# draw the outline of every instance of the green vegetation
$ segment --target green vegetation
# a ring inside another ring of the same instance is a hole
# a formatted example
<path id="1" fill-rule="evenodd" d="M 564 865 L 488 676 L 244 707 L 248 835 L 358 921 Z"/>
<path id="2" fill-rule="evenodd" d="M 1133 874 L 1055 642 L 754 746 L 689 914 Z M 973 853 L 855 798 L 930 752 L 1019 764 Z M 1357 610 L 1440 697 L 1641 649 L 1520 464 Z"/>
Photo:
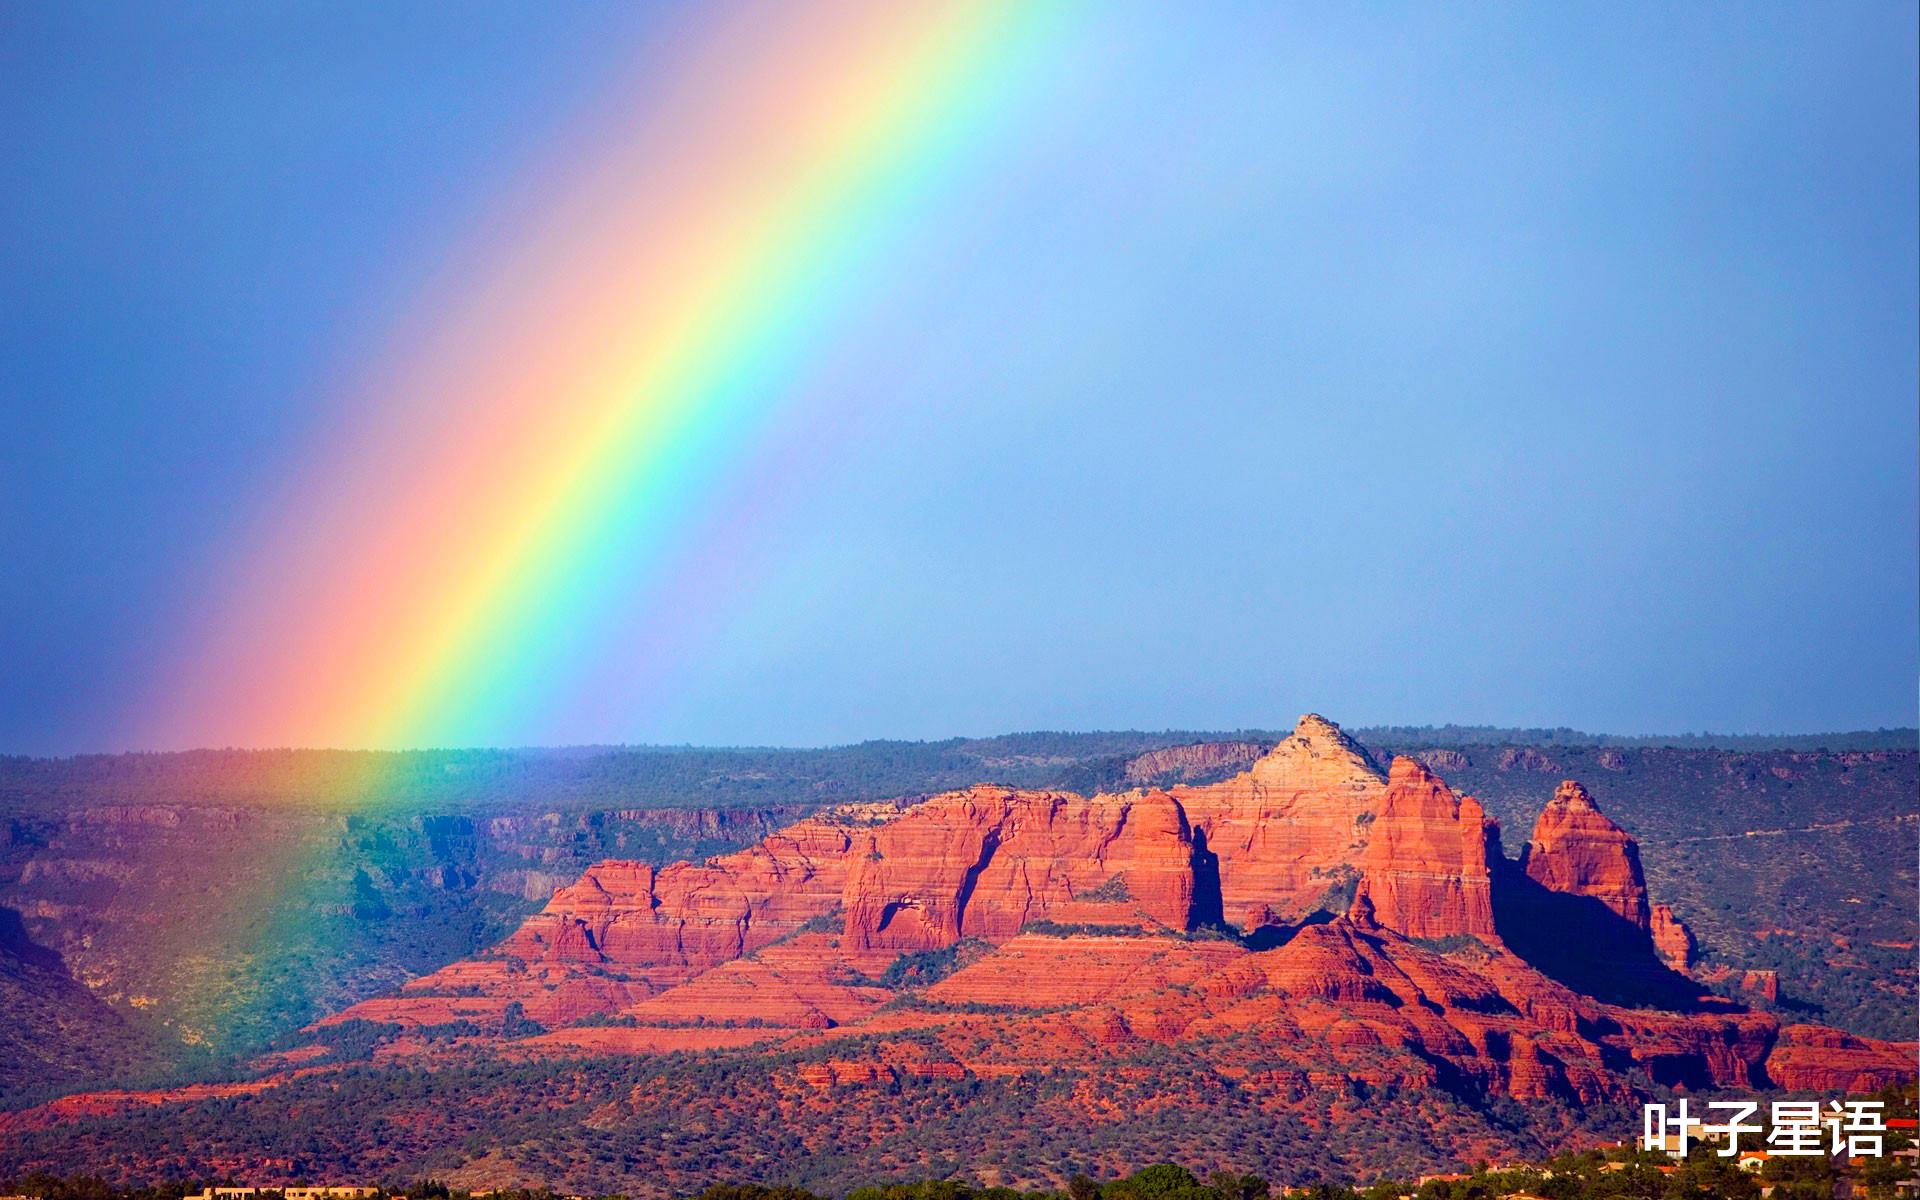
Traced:
<path id="1" fill-rule="evenodd" d="M 1894 1184 L 1910 1174 L 1893 1158 L 1865 1159 L 1848 1175 L 1826 1158 L 1774 1159 L 1754 1174 L 1701 1145 L 1683 1162 L 1635 1149 L 1563 1154 L 1542 1163 L 1493 1167 L 1483 1163 L 1471 1171 L 1413 1180 L 1319 1181 L 1289 1185 L 1285 1195 L 1310 1200 L 1480 1200 L 1527 1196 L 1539 1200 L 1759 1200 L 1765 1187 L 1772 1200 L 1829 1200 L 1839 1179 L 1846 1177 L 1862 1200 L 1890 1200 L 1898 1194 Z M 845 1200 L 1268 1200 L 1277 1190 L 1264 1176 L 1220 1167 L 1204 1179 L 1183 1165 L 1158 1163 L 1103 1181 L 1073 1170 L 1061 1186 L 991 1186 L 956 1177 L 856 1184 L 840 1193 L 800 1183 L 713 1183 L 694 1193 L 644 1186 L 637 1194 L 686 1196 L 688 1200 L 829 1200 L 837 1193 Z M 0 1189 L 50 1200 L 178 1200 L 204 1184 L 175 1181 L 140 1187 L 117 1187 L 97 1177 L 69 1177 L 34 1172 Z M 386 1184 L 388 1195 L 406 1200 L 470 1200 L 470 1194 L 428 1179 Z M 558 1200 L 553 1190 L 492 1191 L 496 1200 Z M 1894 1145 L 1910 1145 L 1910 1139 L 1896 1135 Z M 625 1191 L 608 1199 L 626 1200 Z"/>
<path id="2" fill-rule="evenodd" d="M 1137 925 L 1086 923 L 1062 923 L 1044 919 L 1028 920 L 1021 928 L 1022 933 L 1061 938 L 1072 937 L 1093 937 L 1097 938 L 1150 936 L 1152 932 Z"/>
<path id="3" fill-rule="evenodd" d="M 516 1000 L 509 1003 L 504 1011 L 500 1033 L 503 1038 L 514 1039 L 538 1035 L 548 1032 L 544 1025 L 526 1016 L 522 1003 Z"/>
<path id="4" fill-rule="evenodd" d="M 1449 935 L 1444 937 L 1433 938 L 1427 937 L 1412 937 L 1407 939 L 1414 944 L 1439 954 L 1453 954 L 1469 950 L 1486 951 L 1486 946 L 1480 939 L 1471 935 Z"/>
<path id="5" fill-rule="evenodd" d="M 1546 1137 L 1600 1140 L 1637 1127 L 1637 1110 L 1473 1099 L 1440 1090 L 1292 1090 L 1314 1059 L 1274 1048 L 1261 1052 L 1257 1075 L 1237 1080 L 1212 1069 L 1219 1045 L 1143 1045 L 1114 1069 L 1055 1068 L 1000 1078 L 901 1073 L 867 1084 L 808 1085 L 806 1069 L 833 1061 L 952 1061 L 938 1030 L 906 1030 L 797 1048 L 519 1061 L 446 1047 L 430 1065 L 357 1064 L 262 1091 L 38 1127 L 14 1126 L 0 1142 L 0 1178 L 40 1170 L 96 1169 L 122 1185 L 171 1175 L 206 1178 L 239 1161 L 290 1160 L 310 1178 L 392 1180 L 443 1174 L 479 1158 L 572 1195 L 695 1193 L 716 1180 L 747 1180 L 835 1194 L 878 1180 L 981 1178 L 1031 1188 L 1057 1185 L 1076 1172 L 1108 1180 L 1143 1164 L 1179 1159 L 1202 1176 L 1228 1169 L 1291 1184 L 1351 1178 L 1361 1170 L 1411 1174 L 1454 1159 L 1460 1146 L 1496 1143 L 1533 1156 L 1553 1149 Z M 893 1003 L 919 1006 L 923 994 L 909 990 Z"/>
<path id="6" fill-rule="evenodd" d="M 990 950 L 989 946 L 978 939 L 965 938 L 948 947 L 926 951 L 903 953 L 888 966 L 877 981 L 880 986 L 897 990 L 928 986 L 945 978 Z"/>
<path id="7" fill-rule="evenodd" d="M 329 1048 L 328 1061 L 355 1062 L 369 1060 L 378 1045 L 403 1031 L 404 1027 L 398 1024 L 375 1022 L 356 1018 L 318 1027 L 310 1032 L 292 1031 L 277 1040 L 275 1049 L 290 1049 L 300 1044 L 319 1043 Z"/>

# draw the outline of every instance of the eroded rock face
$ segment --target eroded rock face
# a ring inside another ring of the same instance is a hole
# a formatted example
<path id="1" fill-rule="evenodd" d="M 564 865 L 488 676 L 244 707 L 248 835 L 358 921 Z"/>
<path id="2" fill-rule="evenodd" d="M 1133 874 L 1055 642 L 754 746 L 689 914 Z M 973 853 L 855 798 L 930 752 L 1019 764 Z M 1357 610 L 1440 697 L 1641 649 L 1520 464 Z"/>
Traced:
<path id="1" fill-rule="evenodd" d="M 1603 814 L 1580 783 L 1568 779 L 1561 784 L 1537 820 L 1529 843 L 1521 851 L 1520 864 L 1526 875 L 1551 891 L 1594 898 L 1640 931 L 1652 928 L 1647 890 L 1636 844 L 1621 828 Z"/>
<path id="2" fill-rule="evenodd" d="M 831 913 L 840 903 L 857 828 L 836 814 L 804 820 L 750 848 L 700 864 L 678 863 L 657 870 L 646 863 L 616 860 L 595 864 L 575 883 L 557 891 L 546 906 L 497 948 L 500 953 L 533 964 L 576 963 L 607 967 L 657 988 L 678 982 L 790 934 L 807 920 Z"/>
<path id="3" fill-rule="evenodd" d="M 1219 860 L 1222 907 L 1226 920 L 1250 929 L 1272 920 L 1293 921 L 1312 909 L 1358 863 L 1368 841 L 1368 824 L 1378 812 L 1386 786 L 1376 763 L 1332 722 L 1314 713 L 1301 716 L 1294 733 L 1252 764 L 1243 775 L 1212 785 L 1171 789 L 1199 837 Z"/>
<path id="4" fill-rule="evenodd" d="M 1765 1064 L 1768 1076 L 1777 1086 L 1791 1090 L 1824 1093 L 1870 1092 L 1895 1081 L 1912 1081 L 1914 1059 L 1910 1050 L 1902 1072 L 1889 1072 L 1892 1047 L 1888 1044 L 1854 1036 L 1830 1028 L 1807 1025 L 1794 1025 L 1784 1028 Z"/>
<path id="5" fill-rule="evenodd" d="M 1448 748 L 1436 748 L 1414 752 L 1412 756 L 1437 773 L 1444 775 L 1449 772 L 1469 769 L 1473 764 L 1471 757 L 1464 751 Z"/>
<path id="6" fill-rule="evenodd" d="M 1394 760 L 1378 817 L 1373 823 L 1358 895 L 1364 897 L 1378 926 L 1415 938 L 1476 937 L 1489 942 L 1498 942 L 1493 915 L 1490 861 L 1499 858 L 1498 828 L 1473 797 L 1457 798 L 1441 779 L 1416 760 L 1404 756 Z"/>
<path id="7" fill-rule="evenodd" d="M 1652 904 L 1650 911 L 1650 932 L 1656 952 L 1669 967 L 1678 972 L 1686 972 L 1693 964 L 1696 946 L 1691 930 L 1676 916 L 1669 904 Z"/>
<path id="8" fill-rule="evenodd" d="M 1657 943 L 1637 845 L 1621 828 L 1603 815 L 1579 782 L 1562 782 L 1534 825 L 1533 836 L 1514 864 L 1504 864 L 1495 898 L 1495 916 L 1508 947 L 1544 973 L 1582 994 L 1630 1007 L 1685 1009 L 1701 990 L 1673 961 L 1687 958 L 1686 933 L 1668 911 Z"/>
<path id="9" fill-rule="evenodd" d="M 1777 971 L 1768 969 L 1743 971 L 1740 985 L 1742 990 L 1757 996 L 1769 1003 L 1777 1003 L 1779 999 L 1779 984 Z"/>
<path id="10" fill-rule="evenodd" d="M 903 817 L 864 835 L 851 862 L 845 888 L 845 936 L 858 951 L 892 954 L 942 948 L 968 936 L 1001 942 L 1078 896 L 1106 887 L 1124 895 L 1143 915 L 1181 931 L 1193 923 L 1195 894 L 1194 846 L 1182 808 L 1163 792 L 1115 797 L 977 788 L 933 798 Z"/>

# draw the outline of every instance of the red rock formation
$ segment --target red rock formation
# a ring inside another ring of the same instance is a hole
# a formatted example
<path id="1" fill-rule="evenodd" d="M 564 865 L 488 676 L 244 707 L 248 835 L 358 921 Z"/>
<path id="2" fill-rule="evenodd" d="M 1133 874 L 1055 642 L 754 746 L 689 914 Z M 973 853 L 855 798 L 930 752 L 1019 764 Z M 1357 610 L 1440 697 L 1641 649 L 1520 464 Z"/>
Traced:
<path id="1" fill-rule="evenodd" d="M 1339 920 L 1304 929 L 1278 949 L 1258 953 L 1224 942 L 1191 942 L 1167 938 L 1018 937 L 930 990 L 928 999 L 1005 1010 L 967 1015 L 921 1011 L 877 1015 L 871 1022 L 832 1031 L 834 1037 L 912 1028 L 935 1031 L 968 1071 L 983 1076 L 1071 1063 L 1096 1067 L 1103 1056 L 1148 1041 L 1199 1045 L 1225 1074 L 1242 1062 L 1314 1046 L 1312 1086 L 1434 1087 L 1443 1068 L 1456 1082 L 1491 1095 L 1597 1101 L 1624 1101 L 1636 1093 L 1615 1063 L 1632 1060 L 1658 1082 L 1697 1088 L 1761 1088 L 1774 1076 L 1777 1020 L 1724 1002 L 1703 1001 L 1698 1012 L 1682 1014 L 1604 1005 L 1556 983 L 1497 945 L 1437 954 L 1388 931 Z M 1829 1079 L 1864 1089 L 1911 1074 L 1910 1049 L 1810 1028 L 1783 1039 L 1785 1077 L 1817 1082 L 1822 1078 L 1807 1047 L 1831 1045 L 1840 1051 Z"/>
<path id="2" fill-rule="evenodd" d="M 1226 941 L 1189 942 L 1166 937 L 1160 936 L 1065 937 L 1025 935 L 1012 939 L 984 958 L 926 990 L 929 999 L 958 1004 L 993 1004 L 1041 1007 L 1088 1004 L 1118 995 L 1135 995 L 1191 984 L 1221 964 L 1242 955 L 1238 947 Z"/>
<path id="3" fill-rule="evenodd" d="M 591 963 L 619 968 L 622 974 L 659 986 L 681 980 L 785 936 L 809 919 L 830 913 L 840 902 L 855 830 L 840 813 L 803 820 L 753 847 L 700 865 L 680 863 L 657 870 L 645 863 L 613 861 L 596 864 L 575 884 L 556 892 L 547 906 L 499 947 L 501 953 L 528 961 Z"/>
<path id="4" fill-rule="evenodd" d="M 1224 919 L 1250 929 L 1269 919 L 1294 920 L 1308 912 L 1349 873 L 1367 844 L 1368 823 L 1379 808 L 1385 785 L 1373 760 L 1334 724 L 1315 714 L 1302 715 L 1294 732 L 1241 775 L 1214 785 L 1171 789 L 1194 829 L 1218 858 Z"/>
<path id="5" fill-rule="evenodd" d="M 1662 960 L 1673 970 L 1684 973 L 1692 966 L 1696 948 L 1694 938 L 1689 928 L 1675 916 L 1669 905 L 1662 903 L 1650 906 L 1650 931 L 1656 951 Z"/>
<path id="6" fill-rule="evenodd" d="M 849 869 L 845 886 L 846 936 L 856 951 L 889 959 L 899 952 L 941 948 L 967 936 L 1002 942 L 1051 910 L 1116 879 L 1138 911 L 1167 926 L 1184 931 L 1192 920 L 1194 899 L 1193 845 L 1181 807 L 1163 792 L 1119 797 L 979 789 L 939 796 L 863 837 Z"/>
<path id="7" fill-rule="evenodd" d="M 1594 898 L 1640 930 L 1650 930 L 1650 910 L 1636 842 L 1600 811 L 1582 785 L 1570 779 L 1562 783 L 1536 822 L 1530 842 L 1522 850 L 1519 862 L 1527 875 L 1550 890 Z"/>
<path id="8" fill-rule="evenodd" d="M 530 1018 L 553 1027 L 592 1014 L 610 1012 L 792 934 L 808 920 L 829 916 L 840 904 L 855 836 L 899 811 L 891 806 L 849 806 L 795 823 L 751 848 L 698 864 L 680 863 L 657 869 L 645 863 L 611 859 L 591 866 L 576 882 L 555 892 L 547 906 L 486 955 L 451 965 L 406 985 L 401 996 L 365 1001 L 327 1018 L 324 1024 L 356 1018 L 411 1025 L 443 1024 L 448 1000 L 481 992 L 499 1005 L 518 1000 Z"/>
<path id="9" fill-rule="evenodd" d="M 1779 988 L 1778 973 L 1773 970 L 1749 970 L 1742 973 L 1740 984 L 1741 990 L 1758 996 L 1769 1003 L 1776 1003 L 1779 998 Z"/>
<path id="10" fill-rule="evenodd" d="M 1808 1026 L 1780 1027 L 1775 1017 L 1704 998 L 1695 1012 L 1677 1013 L 1605 1005 L 1552 981 L 1497 944 L 1438 953 L 1387 929 L 1343 919 L 1306 927 L 1278 949 L 1255 952 L 1232 940 L 1191 940 L 1164 929 L 1150 936 L 1017 936 L 921 993 L 925 1003 L 908 1008 L 883 1004 L 891 993 L 841 973 L 846 940 L 827 933 L 802 934 L 625 1009 L 638 1026 L 569 1029 L 496 1045 L 512 1056 L 635 1054 L 762 1044 L 776 1056 L 855 1037 L 861 1050 L 787 1067 L 819 1087 L 889 1082 L 906 1076 L 993 1077 L 1066 1067 L 1098 1079 L 1138 1070 L 1137 1047 L 1150 1042 L 1186 1046 L 1261 1103 L 1297 1104 L 1322 1090 L 1447 1088 L 1481 1095 L 1594 1103 L 1630 1101 L 1638 1087 L 1619 1064 L 1632 1063 L 1658 1084 L 1708 1090 L 1777 1086 L 1826 1092 L 1865 1091 L 1911 1078 L 1913 1049 Z M 390 1048 L 430 1054 L 425 1042 Z M 921 1035 L 913 1042 L 887 1040 L 905 1030 Z M 1275 1060 L 1308 1068 L 1273 1071 Z M 23 1120 L 56 1119 L 42 1109 Z"/>
<path id="11" fill-rule="evenodd" d="M 763 949 L 750 956 L 727 962 L 659 995 L 627 1006 L 620 1014 L 643 1023 L 691 1024 L 697 1022 L 742 1024 L 752 1022 L 798 1029 L 823 1029 L 861 1019 L 895 996 L 891 990 L 873 985 L 853 972 L 838 951 L 837 939 L 826 933 L 807 933 Z"/>
<path id="12" fill-rule="evenodd" d="M 1889 1084 L 1912 1084 L 1916 1062 L 1911 1043 L 1895 1045 L 1852 1036 L 1830 1028 L 1795 1024 L 1782 1029 L 1776 1045 L 1765 1061 L 1765 1071 L 1775 1085 L 1789 1090 L 1823 1093 L 1862 1093 L 1874 1091 Z"/>
<path id="13" fill-rule="evenodd" d="M 1498 856 L 1497 826 L 1473 797 L 1456 798 L 1445 783 L 1412 757 L 1394 759 L 1378 818 L 1374 820 L 1356 905 L 1363 896 L 1375 923 L 1410 937 L 1435 938 L 1466 935 L 1497 942 L 1492 910 L 1490 858 Z"/>

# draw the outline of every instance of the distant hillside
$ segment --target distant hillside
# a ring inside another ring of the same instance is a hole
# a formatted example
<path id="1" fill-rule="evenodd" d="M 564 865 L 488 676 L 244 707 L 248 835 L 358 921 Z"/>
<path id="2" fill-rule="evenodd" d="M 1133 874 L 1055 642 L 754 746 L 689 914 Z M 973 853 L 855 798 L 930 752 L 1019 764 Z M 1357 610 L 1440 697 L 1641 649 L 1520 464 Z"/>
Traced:
<path id="1" fill-rule="evenodd" d="M 931 742 L 880 741 L 821 749 L 629 747 L 381 752 L 316 750 L 202 750 L 174 753 L 88 755 L 62 759 L 0 757 L 0 815 L 87 806 L 139 804 L 264 806 L 333 812 L 454 811 L 470 814 L 523 811 L 575 812 L 627 808 L 728 808 L 880 798 L 966 786 L 986 778 L 1021 786 L 1052 786 L 1084 762 L 1121 762 L 1144 751 L 1206 739 L 1191 733 L 1038 734 Z"/>
<path id="2" fill-rule="evenodd" d="M 59 956 L 31 941 L 16 910 L 0 906 L 0 1014 L 0 1096 L 26 1098 L 57 1095 L 105 1077 L 137 1076 L 154 1066 L 158 1056 L 149 1036 L 73 978 Z"/>
<path id="3" fill-rule="evenodd" d="M 1275 744 L 1289 731 L 1245 729 L 1230 731 L 1031 732 L 930 742 L 881 740 L 815 749 L 642 746 L 404 751 L 226 750 L 88 755 L 60 758 L 0 756 L 0 813 L 103 804 L 257 805 L 386 811 L 585 810 L 640 807 L 710 808 L 877 799 L 957 788 L 988 780 L 1013 786 L 1094 790 L 1123 780 L 1127 761 L 1148 751 L 1225 742 Z M 1617 736 L 1568 730 L 1449 726 L 1355 728 L 1350 735 L 1369 745 L 1421 748 L 1521 745 L 1756 751 L 1789 750 L 1920 750 L 1920 731 L 1905 729 L 1818 734 Z"/>
<path id="4" fill-rule="evenodd" d="M 1737 751 L 1796 750 L 1866 751 L 1920 749 L 1920 730 L 1909 728 L 1798 734 L 1732 734 L 1698 733 L 1639 735 L 1594 734 L 1565 728 L 1518 728 L 1448 725 L 1440 726 L 1381 726 L 1357 730 L 1355 735 L 1365 742 L 1409 746 L 1533 745 L 1538 746 L 1705 749 Z"/>

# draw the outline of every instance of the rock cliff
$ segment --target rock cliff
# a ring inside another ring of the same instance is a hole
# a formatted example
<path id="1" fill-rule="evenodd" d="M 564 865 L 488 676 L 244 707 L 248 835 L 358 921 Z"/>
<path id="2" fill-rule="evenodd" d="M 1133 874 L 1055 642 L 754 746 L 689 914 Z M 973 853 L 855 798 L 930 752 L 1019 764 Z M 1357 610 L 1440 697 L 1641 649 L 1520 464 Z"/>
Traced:
<path id="1" fill-rule="evenodd" d="M 1365 860 L 1365 870 L 1356 895 L 1356 904 L 1364 901 L 1378 925 L 1412 938 L 1474 937 L 1490 943 L 1499 941 L 1493 914 L 1491 862 L 1500 858 L 1498 827 L 1472 797 L 1459 798 L 1423 764 L 1409 757 L 1395 758 Z"/>
<path id="2" fill-rule="evenodd" d="M 1105 887 L 1129 899 L 1144 916 L 1181 931 L 1195 923 L 1195 844 L 1182 808 L 1163 792 L 1087 798 L 1067 793 L 1007 791 L 979 788 L 932 799 L 901 818 L 863 834 L 847 872 L 844 899 L 846 937 L 857 950 L 889 960 L 899 952 L 936 949 L 970 936 L 998 942 L 1016 935 L 1029 920 L 1046 918 L 1053 908 Z"/>
<path id="3" fill-rule="evenodd" d="M 1687 925 L 1676 916 L 1669 904 L 1652 904 L 1650 912 L 1650 932 L 1655 949 L 1664 963 L 1677 972 L 1686 972 L 1692 967 L 1696 949 L 1693 934 Z"/>
<path id="4" fill-rule="evenodd" d="M 1314 713 L 1301 717 L 1294 733 L 1230 780 L 1211 785 L 1170 789 L 1201 842 L 1219 861 L 1221 897 L 1225 919 L 1244 928 L 1300 919 L 1351 874 L 1368 842 L 1368 825 L 1380 808 L 1386 785 L 1374 760 L 1333 723 Z"/>
<path id="5" fill-rule="evenodd" d="M 679 863 L 658 869 L 642 862 L 608 861 L 590 868 L 577 883 L 558 890 L 541 913 L 530 919 L 501 945 L 503 953 L 530 961 L 579 962 L 630 968 L 633 975 L 657 987 L 677 982 L 785 936 L 807 920 L 829 913 L 839 902 L 852 858 L 854 831 L 841 817 L 806 819 L 744 851 L 722 856 L 703 864 Z"/>
<path id="6" fill-rule="evenodd" d="M 1530 842 L 1521 850 L 1520 865 L 1525 874 L 1551 891 L 1591 897 L 1640 930 L 1650 930 L 1651 920 L 1647 891 L 1636 844 L 1620 827 L 1604 815 L 1580 783 L 1569 780 L 1562 782 L 1536 822 Z"/>
<path id="7" fill-rule="evenodd" d="M 1242 771 L 1272 749 L 1268 744 L 1242 741 L 1196 743 L 1150 751 L 1128 760 L 1123 771 L 1126 782 L 1138 786 L 1148 786 L 1170 782 L 1192 782 Z"/>

